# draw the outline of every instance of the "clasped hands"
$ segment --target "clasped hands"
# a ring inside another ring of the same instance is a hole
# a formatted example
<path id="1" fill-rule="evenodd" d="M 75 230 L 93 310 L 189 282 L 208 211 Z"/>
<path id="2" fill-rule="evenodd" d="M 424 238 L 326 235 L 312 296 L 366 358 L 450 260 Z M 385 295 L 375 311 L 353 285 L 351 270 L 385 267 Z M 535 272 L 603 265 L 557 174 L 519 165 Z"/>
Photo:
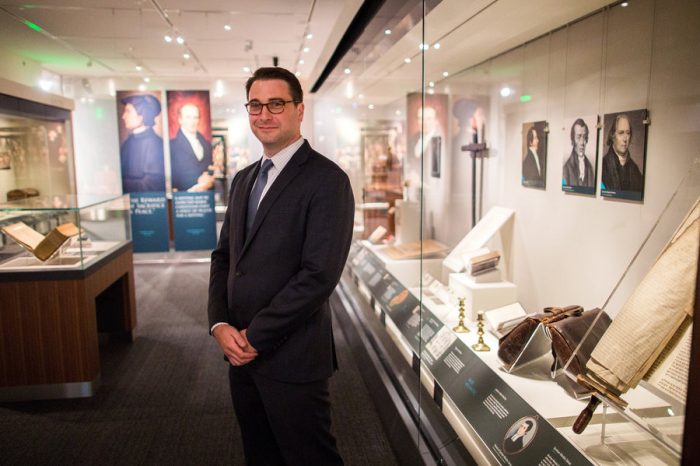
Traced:
<path id="1" fill-rule="evenodd" d="M 247 329 L 239 331 L 234 327 L 230 325 L 220 325 L 214 329 L 213 334 L 221 348 L 231 364 L 235 366 L 241 366 L 251 362 L 259 355 L 250 343 L 247 338 Z"/>

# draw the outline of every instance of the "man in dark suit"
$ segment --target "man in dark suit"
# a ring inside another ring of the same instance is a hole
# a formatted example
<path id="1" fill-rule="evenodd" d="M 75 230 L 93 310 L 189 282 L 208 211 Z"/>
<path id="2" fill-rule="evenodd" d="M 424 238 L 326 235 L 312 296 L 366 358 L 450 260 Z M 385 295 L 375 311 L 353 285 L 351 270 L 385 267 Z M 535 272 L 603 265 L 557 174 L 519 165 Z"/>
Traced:
<path id="1" fill-rule="evenodd" d="M 261 141 L 264 153 L 261 160 L 240 171 L 232 181 L 230 198 L 218 245 L 212 254 L 208 310 L 210 329 L 229 362 L 229 379 L 234 409 L 241 429 L 246 460 L 249 465 L 342 465 L 330 427 L 328 380 L 336 368 L 335 352 L 328 299 L 338 282 L 348 254 L 353 228 L 354 202 L 349 178 L 337 165 L 313 150 L 299 132 L 304 113 L 303 94 L 299 82 L 293 74 L 281 68 L 261 68 L 246 82 L 249 122 L 253 133 Z"/>
<path id="2" fill-rule="evenodd" d="M 522 163 L 522 184 L 526 186 L 541 187 L 545 187 L 545 171 L 546 173 L 545 158 L 539 153 L 540 139 L 536 126 L 533 126 L 528 129 L 527 136 L 527 142 L 528 150 L 525 158 Z"/>
<path id="3" fill-rule="evenodd" d="M 210 143 L 198 130 L 200 115 L 199 107 L 193 104 L 185 104 L 178 110 L 178 122 L 180 127 L 175 138 L 170 140 L 170 148 L 172 180 L 172 189 L 181 192 L 187 191 L 198 192 L 213 189 L 214 180 L 209 171 L 212 165 L 212 148 Z"/>

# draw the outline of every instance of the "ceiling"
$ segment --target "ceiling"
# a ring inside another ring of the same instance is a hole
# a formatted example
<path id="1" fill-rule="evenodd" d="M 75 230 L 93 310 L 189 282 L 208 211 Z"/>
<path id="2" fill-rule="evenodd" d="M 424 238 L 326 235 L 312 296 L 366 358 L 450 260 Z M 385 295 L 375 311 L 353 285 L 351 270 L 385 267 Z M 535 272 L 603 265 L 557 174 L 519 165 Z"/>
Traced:
<path id="1" fill-rule="evenodd" d="M 13 0 L 0 1 L 0 46 L 23 58 L 38 62 L 45 69 L 63 76 L 94 78 L 132 78 L 139 81 L 145 78 L 162 82 L 182 81 L 245 80 L 250 74 L 250 69 L 273 65 L 273 57 L 277 57 L 279 65 L 298 73 L 303 82 L 311 82 L 320 72 L 361 4 L 362 0 L 258 0 L 252 1 L 230 0 L 200 0 L 196 2 L 180 0 L 37 0 L 32 3 Z M 184 44 L 164 41 L 167 34 L 174 39 L 179 35 L 184 39 Z M 27 20 L 42 30 L 32 29 Z"/>
<path id="2" fill-rule="evenodd" d="M 273 65 L 273 57 L 277 57 L 279 65 L 297 72 L 307 91 L 316 82 L 362 4 L 363 0 L 200 0 L 196 2 L 181 0 L 38 0 L 30 4 L 15 0 L 0 0 L 0 46 L 63 77 L 76 77 L 77 87 L 85 87 L 85 78 L 93 83 L 90 92 L 101 93 L 100 82 L 118 80 L 117 89 L 135 88 L 137 83 L 149 89 L 208 88 L 215 92 L 217 82 L 232 86 L 240 99 L 241 84 L 250 74 L 250 69 Z M 529 0 L 386 0 L 374 19 L 329 77 L 322 90 L 343 96 L 347 83 L 352 82 L 356 93 L 380 105 L 400 99 L 408 92 L 421 90 L 422 65 L 426 80 L 440 81 L 447 70 L 452 80 L 459 72 L 605 7 L 610 0 Z M 184 37 L 183 45 L 163 40 L 166 34 Z M 419 47 L 424 35 L 431 48 L 423 55 Z M 30 29 L 25 21 L 35 23 L 42 31 Z M 432 47 L 437 41 L 443 45 L 438 51 Z M 427 19 L 421 21 L 424 7 Z"/>

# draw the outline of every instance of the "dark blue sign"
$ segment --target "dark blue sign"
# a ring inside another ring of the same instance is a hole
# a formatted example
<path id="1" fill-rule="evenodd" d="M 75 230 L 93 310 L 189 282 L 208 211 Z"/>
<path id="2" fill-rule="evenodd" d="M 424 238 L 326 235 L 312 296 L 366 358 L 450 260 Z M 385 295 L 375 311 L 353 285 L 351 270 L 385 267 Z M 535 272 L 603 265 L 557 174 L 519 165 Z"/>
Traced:
<path id="1" fill-rule="evenodd" d="M 167 205 L 167 200 L 164 192 L 145 192 L 141 193 L 130 193 L 130 204 L 131 217 L 132 237 L 134 252 L 161 252 L 169 250 L 169 239 Z"/>
<path id="2" fill-rule="evenodd" d="M 173 192 L 173 219 L 175 243 L 175 249 L 179 251 L 196 250 L 213 250 L 216 246 L 216 217 L 214 203 L 214 191 L 192 193 L 186 192 Z"/>

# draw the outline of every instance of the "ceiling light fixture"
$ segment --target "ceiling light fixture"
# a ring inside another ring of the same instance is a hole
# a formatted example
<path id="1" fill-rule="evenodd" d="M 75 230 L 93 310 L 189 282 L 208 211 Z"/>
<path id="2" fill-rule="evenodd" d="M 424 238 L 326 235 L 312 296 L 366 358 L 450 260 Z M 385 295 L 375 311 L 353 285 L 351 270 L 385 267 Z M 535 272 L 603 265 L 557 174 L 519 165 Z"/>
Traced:
<path id="1" fill-rule="evenodd" d="M 171 43 L 173 40 L 172 36 L 166 34 L 164 37 L 164 39 L 167 43 Z"/>
<path id="2" fill-rule="evenodd" d="M 434 49 L 440 49 L 441 46 L 439 42 L 437 42 L 433 45 Z"/>
<path id="3" fill-rule="evenodd" d="M 625 1 L 621 3 L 622 8 L 623 7 L 627 7 L 629 4 L 629 2 Z"/>
<path id="4" fill-rule="evenodd" d="M 183 37 L 182 36 L 178 36 L 176 39 L 176 42 L 181 45 L 184 44 L 185 41 Z"/>
<path id="5" fill-rule="evenodd" d="M 191 55 L 188 53 L 184 53 L 183 56 L 183 58 L 187 60 L 190 59 Z"/>
<path id="6" fill-rule="evenodd" d="M 344 71 L 345 74 L 351 74 L 351 69 L 349 68 L 345 68 Z"/>
<path id="7" fill-rule="evenodd" d="M 375 108 L 374 104 L 369 104 L 368 107 L 368 109 L 373 110 Z"/>
<path id="8" fill-rule="evenodd" d="M 225 24 L 224 26 L 224 30 L 227 31 L 231 31 L 232 28 L 231 27 L 229 24 Z"/>
<path id="9" fill-rule="evenodd" d="M 143 66 L 137 65 L 135 67 L 136 71 L 142 71 L 143 68 L 141 67 Z"/>
<path id="10" fill-rule="evenodd" d="M 406 57 L 404 60 L 405 63 L 408 64 L 412 62 L 410 61 L 412 61 L 410 57 Z"/>
<path id="11" fill-rule="evenodd" d="M 304 53 L 308 53 L 310 50 L 310 48 L 309 47 L 305 47 L 303 50 Z"/>
<path id="12" fill-rule="evenodd" d="M 144 82 L 149 83 L 150 81 L 150 77 L 144 77 Z"/>
<path id="13" fill-rule="evenodd" d="M 295 76 L 299 77 L 301 74 L 300 70 L 299 72 L 298 70 L 296 73 L 295 71 Z"/>
<path id="14" fill-rule="evenodd" d="M 146 89 L 146 85 L 144 84 L 139 84 L 138 89 L 139 91 L 144 92 Z"/>
<path id="15" fill-rule="evenodd" d="M 511 95 L 512 94 L 512 90 L 510 87 L 506 86 L 504 86 L 500 91 L 500 95 L 503 97 L 507 97 Z"/>
<path id="16" fill-rule="evenodd" d="M 300 59 L 298 63 L 303 65 L 305 62 L 303 59 Z"/>
<path id="17" fill-rule="evenodd" d="M 449 76 L 449 72 L 445 71 L 443 71 L 442 75 L 443 77 L 447 77 Z"/>
<path id="18" fill-rule="evenodd" d="M 313 34 L 311 33 L 310 33 L 306 35 L 306 39 L 310 39 L 309 40 L 313 38 Z"/>
<path id="19" fill-rule="evenodd" d="M 384 32 L 385 35 L 391 35 L 392 32 L 391 29 L 386 29 Z"/>
<path id="20" fill-rule="evenodd" d="M 250 67 L 246 66 L 244 68 L 243 66 L 243 71 L 247 73 L 249 73 L 251 71 Z"/>

